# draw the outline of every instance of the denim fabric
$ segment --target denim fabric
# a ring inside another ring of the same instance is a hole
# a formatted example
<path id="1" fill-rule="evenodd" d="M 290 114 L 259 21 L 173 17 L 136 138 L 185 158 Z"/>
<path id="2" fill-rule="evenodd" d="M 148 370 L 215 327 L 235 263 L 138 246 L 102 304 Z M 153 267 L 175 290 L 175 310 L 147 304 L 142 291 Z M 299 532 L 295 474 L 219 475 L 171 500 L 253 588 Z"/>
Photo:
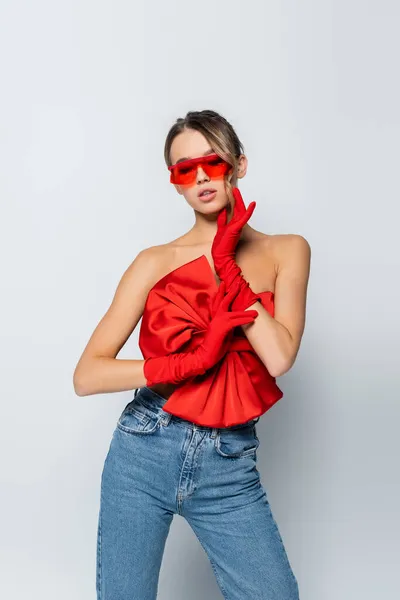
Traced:
<path id="1" fill-rule="evenodd" d="M 299 600 L 298 583 L 292 570 L 256 466 L 259 441 L 256 431 L 257 418 L 242 425 L 219 429 L 200 426 L 171 415 L 162 409 L 166 399 L 145 386 L 136 391 L 134 399 L 126 405 L 117 422 L 103 467 L 98 525 L 96 582 L 97 600 L 156 600 L 160 569 L 167 536 L 175 513 L 186 519 L 207 554 L 223 597 L 227 600 Z"/>

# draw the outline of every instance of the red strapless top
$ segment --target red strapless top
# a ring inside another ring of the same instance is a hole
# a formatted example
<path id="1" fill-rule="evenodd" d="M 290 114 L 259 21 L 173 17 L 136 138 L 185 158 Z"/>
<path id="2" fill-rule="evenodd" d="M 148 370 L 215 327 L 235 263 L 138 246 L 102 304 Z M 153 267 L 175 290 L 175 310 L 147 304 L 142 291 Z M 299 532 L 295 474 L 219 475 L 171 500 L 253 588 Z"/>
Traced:
<path id="1" fill-rule="evenodd" d="M 261 415 L 271 408 L 283 395 L 281 391 L 245 336 L 242 326 L 234 327 L 231 344 L 223 359 L 205 373 L 178 384 L 162 408 L 167 412 L 203 426 L 222 428 L 244 423 Z M 210 302 L 219 287 L 207 258 L 204 254 L 166 274 L 149 290 L 144 309 L 138 343 L 144 358 L 192 350 L 201 342 L 211 318 Z M 262 305 L 274 317 L 273 291 L 261 292 Z"/>

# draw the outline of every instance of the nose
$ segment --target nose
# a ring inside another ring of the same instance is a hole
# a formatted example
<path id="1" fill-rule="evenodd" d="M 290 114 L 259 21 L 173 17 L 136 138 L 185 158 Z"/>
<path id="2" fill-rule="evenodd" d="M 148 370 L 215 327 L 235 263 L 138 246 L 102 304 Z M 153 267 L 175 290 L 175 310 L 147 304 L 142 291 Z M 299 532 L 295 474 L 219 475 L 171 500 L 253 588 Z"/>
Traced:
<path id="1" fill-rule="evenodd" d="M 205 171 L 203 170 L 201 166 L 198 166 L 197 171 L 197 183 L 199 183 L 204 180 L 209 180 L 209 178 Z"/>

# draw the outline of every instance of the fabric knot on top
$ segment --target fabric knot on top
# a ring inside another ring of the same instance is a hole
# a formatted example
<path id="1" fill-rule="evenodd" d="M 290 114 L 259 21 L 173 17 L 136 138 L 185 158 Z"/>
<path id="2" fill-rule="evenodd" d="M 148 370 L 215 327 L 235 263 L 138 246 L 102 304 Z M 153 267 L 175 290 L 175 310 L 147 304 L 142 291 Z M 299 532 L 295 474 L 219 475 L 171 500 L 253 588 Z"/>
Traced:
<path id="1" fill-rule="evenodd" d="M 163 406 L 164 411 L 203 426 L 214 427 L 228 427 L 246 422 L 263 414 L 284 395 L 250 344 L 241 327 L 237 327 L 233 331 L 229 349 L 222 360 L 204 374 L 194 377 L 179 384 Z M 144 359 L 151 357 L 192 350 L 199 344 L 212 317 L 210 309 L 211 301 L 219 287 L 207 258 L 204 254 L 184 264 L 162 277 L 149 291 L 144 308 L 138 342 Z M 268 291 L 260 293 L 262 305 L 274 317 L 274 293 Z"/>

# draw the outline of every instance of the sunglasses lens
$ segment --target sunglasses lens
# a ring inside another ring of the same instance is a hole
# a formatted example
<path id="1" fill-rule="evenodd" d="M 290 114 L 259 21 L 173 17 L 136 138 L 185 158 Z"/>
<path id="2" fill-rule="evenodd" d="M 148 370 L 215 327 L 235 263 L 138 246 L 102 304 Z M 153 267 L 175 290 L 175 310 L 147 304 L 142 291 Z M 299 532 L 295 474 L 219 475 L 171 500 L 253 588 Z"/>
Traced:
<path id="1" fill-rule="evenodd" d="M 187 166 L 183 165 L 182 166 L 178 165 L 174 167 L 171 171 L 171 182 L 177 184 L 182 185 L 189 184 L 195 180 L 197 171 L 197 168 L 195 164 L 192 164 Z"/>
<path id="2" fill-rule="evenodd" d="M 223 177 L 231 166 L 219 156 L 212 155 L 212 156 L 203 157 L 195 161 L 186 161 L 175 165 L 171 170 L 170 182 L 180 185 L 189 185 L 195 182 L 197 174 L 197 170 L 199 166 L 203 169 L 210 178 L 214 179 Z"/>
<path id="3" fill-rule="evenodd" d="M 228 170 L 230 166 L 229 164 L 225 162 L 220 156 L 205 162 L 202 166 L 203 169 L 209 177 L 213 179 L 221 177 L 225 175 Z"/>

